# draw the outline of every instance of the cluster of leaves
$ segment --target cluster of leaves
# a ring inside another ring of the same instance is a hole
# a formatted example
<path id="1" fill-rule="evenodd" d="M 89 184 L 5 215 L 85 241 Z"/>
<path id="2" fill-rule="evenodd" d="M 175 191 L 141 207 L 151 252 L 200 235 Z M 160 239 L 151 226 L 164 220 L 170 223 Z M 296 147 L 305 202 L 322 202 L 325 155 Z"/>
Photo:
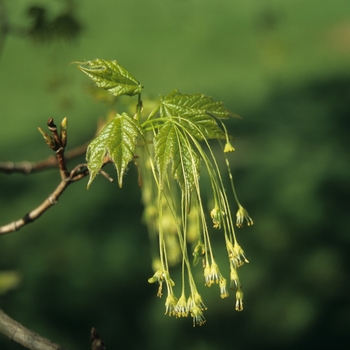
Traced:
<path id="1" fill-rule="evenodd" d="M 50 18 L 48 11 L 45 7 L 36 5 L 28 8 L 27 12 L 32 21 L 31 25 L 28 31 L 29 36 L 36 40 L 45 42 L 54 39 L 59 39 L 72 40 L 77 38 L 80 34 L 82 29 L 82 27 L 71 8 L 59 14 L 53 18 Z"/>
<path id="2" fill-rule="evenodd" d="M 199 177 L 199 156 L 194 152 L 190 152 L 186 145 L 189 139 L 193 138 L 193 142 L 211 139 L 228 139 L 227 134 L 220 128 L 216 119 L 227 118 L 230 114 L 223 106 L 222 102 L 216 102 L 210 97 L 197 93 L 190 95 L 181 94 L 177 89 L 162 97 L 159 105 L 143 122 L 141 118 L 142 103 L 140 96 L 143 86 L 126 70 L 115 61 L 108 61 L 100 59 L 87 62 L 77 62 L 79 69 L 83 72 L 100 87 L 108 91 L 115 96 L 127 95 L 131 96 L 139 95 L 139 102 L 136 115 L 132 116 L 127 113 L 117 114 L 113 120 L 103 129 L 97 138 L 93 140 L 88 149 L 87 157 L 90 174 L 89 186 L 105 162 L 105 158 L 107 154 L 117 168 L 119 186 L 122 186 L 123 175 L 129 162 L 134 158 L 135 150 L 140 139 L 146 144 L 146 132 L 150 130 L 156 131 L 154 139 L 155 160 L 161 181 L 163 180 L 169 163 L 172 161 L 172 176 L 177 179 L 181 187 L 189 189 L 195 184 L 195 177 Z M 196 165 L 192 168 L 192 160 Z"/>
<path id="3" fill-rule="evenodd" d="M 87 159 L 90 176 L 88 188 L 105 163 L 112 162 L 116 168 L 119 186 L 123 185 L 123 176 L 130 162 L 137 164 L 145 209 L 144 219 L 152 237 L 158 240 L 159 256 L 154 258 L 154 275 L 148 282 L 159 282 L 158 296 L 162 296 L 162 287 L 164 282 L 167 288 L 166 313 L 179 317 L 192 315 L 194 324 L 202 325 L 205 321 L 203 314 L 205 307 L 194 281 L 188 256 L 188 241 L 194 245 L 193 254 L 195 264 L 202 258 L 204 276 L 206 285 L 219 284 L 222 298 L 228 296 L 225 279 L 220 272 L 212 251 L 207 223 L 207 216 L 203 204 L 199 178 L 203 163 L 209 176 L 214 207 L 210 214 L 215 228 L 223 228 L 230 267 L 231 288 L 236 291 L 236 310 L 243 310 L 243 295 L 237 272 L 238 268 L 246 261 L 243 249 L 237 243 L 231 210 L 215 155 L 209 143 L 213 139 L 225 141 L 224 153 L 235 151 L 222 121 L 231 115 L 221 102 L 214 101 L 211 97 L 199 93 L 183 94 L 176 90 L 160 97 L 160 101 L 148 114 L 144 116 L 141 95 L 143 87 L 133 75 L 115 61 L 97 59 L 92 61 L 76 62 L 78 68 L 99 86 L 116 97 L 123 95 L 137 96 L 138 100 L 134 116 L 126 112 L 115 115 L 90 144 L 87 150 Z M 181 295 L 178 300 L 173 293 L 174 281 L 170 278 L 169 267 L 172 261 L 181 261 L 183 274 Z M 234 192 L 238 206 L 236 225 L 241 227 L 245 218 L 249 226 L 253 223 L 247 212 L 240 204 Z M 177 236 L 176 244 L 169 244 Z M 231 172 L 230 174 L 232 189 L 234 190 Z"/>

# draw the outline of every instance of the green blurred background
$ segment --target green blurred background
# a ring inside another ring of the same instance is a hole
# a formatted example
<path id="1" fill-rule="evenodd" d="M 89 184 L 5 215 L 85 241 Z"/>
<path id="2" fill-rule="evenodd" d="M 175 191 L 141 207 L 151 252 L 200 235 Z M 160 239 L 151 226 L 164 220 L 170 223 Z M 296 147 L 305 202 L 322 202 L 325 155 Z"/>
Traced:
<path id="1" fill-rule="evenodd" d="M 106 115 L 108 106 L 95 102 L 87 93 L 88 79 L 69 63 L 76 60 L 101 58 L 116 59 L 145 86 L 145 93 L 155 97 L 177 88 L 184 93 L 202 92 L 224 102 L 227 107 L 243 117 L 229 122 L 228 127 L 235 140 L 236 152 L 230 157 L 239 197 L 255 221 L 255 226 L 238 230 L 239 239 L 250 261 L 240 272 L 245 294 L 245 309 L 240 314 L 234 311 L 234 296 L 221 300 L 217 288 L 201 288 L 205 298 L 207 324 L 193 329 L 191 319 L 175 319 L 164 316 L 164 300 L 156 299 L 156 287 L 146 282 L 152 274 L 150 252 L 146 228 L 141 222 L 142 207 L 135 168 L 130 167 L 121 189 L 99 177 L 87 192 L 85 180 L 71 186 L 55 206 L 36 222 L 14 233 L 0 237 L 0 287 L 10 281 L 14 288 L 0 294 L 0 307 L 19 322 L 70 349 L 90 349 L 89 333 L 92 325 L 99 330 L 109 349 L 267 349 L 314 349 L 322 347 L 345 349 L 350 344 L 349 261 L 350 236 L 348 230 L 349 200 L 350 30 L 350 2 L 346 0 L 321 1 L 317 0 L 170 0 L 40 1 L 1 0 L 8 23 L 15 27 L 30 28 L 33 17 L 28 16 L 28 8 L 34 5 L 46 9 L 47 19 L 52 20 L 69 9 L 69 15 L 80 28 L 75 37 L 47 42 L 14 34 L 8 35 L 3 43 L 0 60 L 1 161 L 41 160 L 51 155 L 36 127 L 45 127 L 48 118 L 53 117 L 58 122 L 65 116 L 69 121 L 69 149 L 89 140 L 95 132 L 97 118 Z M 0 225 L 4 225 L 22 216 L 44 200 L 59 182 L 59 172 L 52 170 L 28 176 L 0 174 Z M 0 349 L 5 350 L 22 348 L 0 334 Z M 115 177 L 114 169 L 110 167 L 108 172 Z"/>

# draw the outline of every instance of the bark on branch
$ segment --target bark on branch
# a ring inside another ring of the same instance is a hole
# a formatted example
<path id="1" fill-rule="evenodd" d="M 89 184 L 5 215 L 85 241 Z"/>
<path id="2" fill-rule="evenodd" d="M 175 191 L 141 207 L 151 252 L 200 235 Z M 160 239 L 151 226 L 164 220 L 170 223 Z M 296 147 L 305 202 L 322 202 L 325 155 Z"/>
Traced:
<path id="1" fill-rule="evenodd" d="M 16 342 L 29 349 L 34 350 L 69 350 L 64 347 L 51 341 L 32 331 L 25 327 L 21 324 L 10 317 L 0 309 L 0 332 L 2 333 L 10 339 Z"/>
<path id="2" fill-rule="evenodd" d="M 0 235 L 16 231 L 27 224 L 33 222 L 38 218 L 46 211 L 56 203 L 61 195 L 70 184 L 83 178 L 89 174 L 87 167 L 87 164 L 81 164 L 77 166 L 70 172 L 67 170 L 66 161 L 69 159 L 86 152 L 87 145 L 83 145 L 74 150 L 66 154 L 65 149 L 67 142 L 67 118 L 64 118 L 61 124 L 61 129 L 59 133 L 57 127 L 55 124 L 53 118 L 48 118 L 47 125 L 51 135 L 47 135 L 41 128 L 38 128 L 46 143 L 55 153 L 55 157 L 49 157 L 44 161 L 37 163 L 24 162 L 15 164 L 11 162 L 4 163 L 0 163 L 0 171 L 9 173 L 16 172 L 21 172 L 27 174 L 31 172 L 56 165 L 58 166 L 62 180 L 58 186 L 44 202 L 30 212 L 26 214 L 22 218 L 0 227 Z M 114 180 L 106 173 L 100 169 L 100 173 L 111 182 Z"/>
<path id="3" fill-rule="evenodd" d="M 25 161 L 14 163 L 16 162 L 0 162 L 0 172 L 11 174 L 16 173 L 29 174 L 40 171 L 54 168 L 58 166 L 58 161 L 56 155 L 53 155 L 43 160 L 38 162 L 33 162 Z M 78 156 L 85 154 L 88 144 L 87 143 L 65 152 L 65 158 L 66 162 L 67 162 Z"/>
<path id="4" fill-rule="evenodd" d="M 89 174 L 87 167 L 86 169 L 86 164 L 80 164 L 72 170 L 67 178 L 63 179 L 53 192 L 51 193 L 49 197 L 44 200 L 40 205 L 28 213 L 22 218 L 0 227 L 0 235 L 10 233 L 18 230 L 27 224 L 33 222 L 38 218 L 46 211 L 55 204 L 56 204 L 59 198 L 68 186 L 73 182 L 80 180 Z"/>
<path id="5" fill-rule="evenodd" d="M 16 231 L 27 224 L 33 222 L 56 203 L 61 195 L 70 184 L 80 180 L 90 174 L 86 164 L 77 165 L 72 171 L 68 171 L 66 165 L 67 159 L 72 158 L 78 155 L 85 153 L 87 145 L 84 145 L 65 155 L 65 148 L 67 140 L 66 127 L 67 129 L 67 122 L 65 118 L 61 124 L 61 131 L 59 134 L 52 118 L 50 118 L 47 124 L 52 136 L 48 135 L 39 129 L 49 147 L 56 153 L 54 157 L 49 157 L 44 161 L 37 163 L 24 162 L 15 164 L 11 162 L 4 163 L 0 163 L 0 171 L 9 173 L 20 172 L 26 174 L 43 169 L 59 165 L 58 166 L 61 176 L 61 181 L 54 191 L 37 207 L 28 213 L 22 218 L 3 226 L 0 226 L 0 235 Z M 31 350 L 68 350 L 57 343 L 55 343 L 28 329 L 7 315 L 0 308 L 0 332 L 12 340 Z M 97 330 L 93 327 L 91 335 L 92 345 L 92 350 L 105 350 L 104 342 L 99 337 Z M 112 183 L 113 179 L 101 169 L 100 173 Z M 0 7 L 3 2 L 0 0 Z"/>

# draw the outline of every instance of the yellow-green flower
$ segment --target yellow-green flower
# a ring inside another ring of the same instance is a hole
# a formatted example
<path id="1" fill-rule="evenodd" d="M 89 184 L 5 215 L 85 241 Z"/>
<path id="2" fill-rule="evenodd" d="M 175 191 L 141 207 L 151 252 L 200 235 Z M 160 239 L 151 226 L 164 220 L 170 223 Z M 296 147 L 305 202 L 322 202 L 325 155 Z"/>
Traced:
<path id="1" fill-rule="evenodd" d="M 213 261 L 211 265 L 210 268 L 208 264 L 207 264 L 204 271 L 205 281 L 205 285 L 209 287 L 214 283 L 218 284 L 220 279 L 222 276 L 219 270 L 218 265 L 214 262 Z"/>
<path id="2" fill-rule="evenodd" d="M 193 318 L 193 327 L 195 327 L 197 325 L 201 326 L 202 325 L 206 322 L 205 318 L 201 309 L 201 308 L 195 305 L 190 309 L 190 313 Z"/>
<path id="3" fill-rule="evenodd" d="M 163 279 L 162 277 L 162 273 L 163 273 L 162 269 L 158 269 L 151 278 L 148 279 L 148 282 L 151 283 L 159 282 Z"/>
<path id="4" fill-rule="evenodd" d="M 241 288 L 238 288 L 237 292 L 236 290 L 236 301 L 235 310 L 238 311 L 242 311 L 243 309 L 243 290 L 242 292 Z"/>
<path id="5" fill-rule="evenodd" d="M 187 317 L 188 315 L 188 311 L 186 298 L 184 294 L 185 293 L 183 293 L 177 303 L 174 310 L 175 312 L 176 317 Z"/>
<path id="6" fill-rule="evenodd" d="M 233 254 L 232 258 L 234 261 L 237 267 L 239 267 L 243 265 L 245 261 L 245 263 L 249 263 L 248 259 L 245 256 L 244 251 L 241 247 L 236 241 L 233 247 Z"/>
<path id="7" fill-rule="evenodd" d="M 213 282 L 212 283 L 211 276 L 211 268 L 208 262 L 207 262 L 204 268 L 204 272 L 205 284 L 206 286 L 210 287 Z"/>
<path id="8" fill-rule="evenodd" d="M 166 309 L 165 314 L 167 314 L 170 316 L 174 316 L 176 315 L 176 311 L 175 311 L 177 303 L 177 300 L 173 293 L 170 293 L 167 297 L 166 299 L 165 306 Z"/>
<path id="9" fill-rule="evenodd" d="M 248 259 L 245 256 L 244 251 L 241 247 L 236 240 L 233 245 L 230 241 L 226 241 L 226 245 L 230 261 L 233 265 L 235 268 L 239 268 L 241 266 L 245 263 L 249 263 Z"/>
<path id="10" fill-rule="evenodd" d="M 193 264 L 195 267 L 198 263 L 201 257 L 204 255 L 205 251 L 205 247 L 203 243 L 199 242 L 198 243 L 194 249 L 193 252 L 193 256 L 194 256 L 193 260 Z"/>
<path id="11" fill-rule="evenodd" d="M 224 214 L 218 207 L 213 208 L 210 213 L 214 226 L 213 224 L 213 227 L 216 228 L 220 229 L 221 227 L 222 221 Z"/>
<path id="12" fill-rule="evenodd" d="M 198 306 L 198 307 L 202 309 L 200 310 L 205 310 L 207 309 L 204 303 L 200 294 L 196 291 L 193 293 L 192 299 L 194 304 Z"/>
<path id="13" fill-rule="evenodd" d="M 232 152 L 236 150 L 235 149 L 229 141 L 227 141 L 224 148 L 224 153 Z"/>
<path id="14" fill-rule="evenodd" d="M 221 298 L 225 298 L 229 296 L 229 294 L 226 287 L 227 286 L 227 282 L 225 278 L 222 277 L 219 282 L 220 290 L 220 294 Z"/>
<path id="15" fill-rule="evenodd" d="M 161 268 L 159 269 L 158 269 L 152 277 L 148 279 L 149 284 L 150 283 L 154 283 L 157 282 L 159 283 L 159 287 L 157 295 L 159 297 L 163 296 L 162 295 L 162 290 L 163 282 L 165 282 L 167 286 L 168 290 L 175 285 L 175 284 L 171 278 L 170 277 L 168 271 L 165 270 Z"/>
<path id="16" fill-rule="evenodd" d="M 200 295 L 196 292 L 193 298 L 189 297 L 188 301 L 188 305 L 187 307 L 190 313 L 190 314 L 193 318 L 193 326 L 198 325 L 203 325 L 206 321 L 204 317 L 203 312 L 206 308 L 204 304 Z"/>
<path id="17" fill-rule="evenodd" d="M 237 268 L 231 264 L 230 271 L 230 287 L 231 289 L 235 289 L 239 287 L 240 285 L 239 277 L 238 275 Z"/>
<path id="18" fill-rule="evenodd" d="M 249 215 L 246 209 L 239 205 L 239 208 L 236 214 L 236 224 L 239 228 L 243 227 L 244 220 L 246 220 L 248 226 L 255 224 L 254 223 L 252 219 Z"/>

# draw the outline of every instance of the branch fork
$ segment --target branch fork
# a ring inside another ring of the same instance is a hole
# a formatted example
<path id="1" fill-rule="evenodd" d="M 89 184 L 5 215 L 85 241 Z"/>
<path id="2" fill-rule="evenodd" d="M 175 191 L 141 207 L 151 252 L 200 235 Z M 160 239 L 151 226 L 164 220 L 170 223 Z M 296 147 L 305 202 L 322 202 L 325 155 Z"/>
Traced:
<path id="1" fill-rule="evenodd" d="M 64 118 L 60 126 L 60 132 L 58 132 L 57 127 L 54 122 L 53 118 L 49 118 L 47 124 L 48 128 L 51 133 L 51 135 L 46 134 L 41 128 L 38 128 L 48 146 L 55 152 L 56 160 L 60 171 L 61 181 L 56 188 L 40 205 L 23 216 L 22 218 L 0 227 L 0 235 L 17 231 L 24 226 L 35 221 L 37 219 L 50 208 L 57 203 L 59 198 L 65 190 L 71 183 L 79 181 L 89 175 L 89 171 L 86 163 L 79 164 L 73 168 L 70 172 L 67 169 L 65 155 L 65 149 L 67 142 L 67 119 Z M 82 150 L 87 150 L 85 145 L 77 150 L 79 151 L 73 151 L 70 157 L 82 154 Z M 113 180 L 107 173 L 100 169 L 99 173 L 103 175 L 109 182 L 113 182 Z M 54 163 L 51 159 L 50 162 L 46 162 L 50 166 Z M 12 164 L 12 168 L 18 169 L 21 167 L 17 167 Z M 9 168 L 4 171 L 9 172 Z M 27 164 L 27 162 L 23 162 L 23 164 Z"/>

